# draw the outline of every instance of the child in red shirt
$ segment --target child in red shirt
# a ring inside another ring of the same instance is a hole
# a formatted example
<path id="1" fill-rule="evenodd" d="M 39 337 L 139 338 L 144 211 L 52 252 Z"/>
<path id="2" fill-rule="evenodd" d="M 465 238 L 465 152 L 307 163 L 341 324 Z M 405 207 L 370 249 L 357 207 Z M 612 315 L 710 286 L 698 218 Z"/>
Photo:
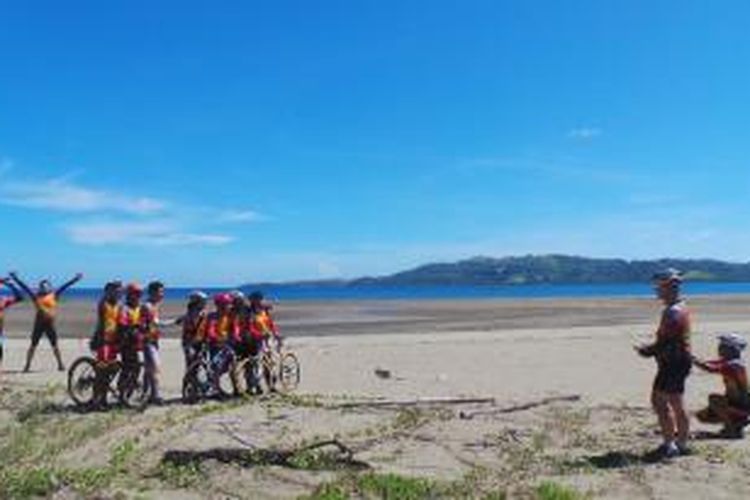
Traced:
<path id="1" fill-rule="evenodd" d="M 694 358 L 694 364 L 705 371 L 721 375 L 725 386 L 725 394 L 709 394 L 708 406 L 696 414 L 699 421 L 706 423 L 721 423 L 725 425 L 720 434 L 726 437 L 733 438 L 743 438 L 743 429 L 747 425 L 750 414 L 750 394 L 748 394 L 748 384 L 746 368 L 744 362 L 741 357 L 741 353 L 747 345 L 745 340 L 737 334 L 728 334 L 719 336 L 719 344 L 718 348 L 719 358 L 715 360 L 704 361 Z"/>

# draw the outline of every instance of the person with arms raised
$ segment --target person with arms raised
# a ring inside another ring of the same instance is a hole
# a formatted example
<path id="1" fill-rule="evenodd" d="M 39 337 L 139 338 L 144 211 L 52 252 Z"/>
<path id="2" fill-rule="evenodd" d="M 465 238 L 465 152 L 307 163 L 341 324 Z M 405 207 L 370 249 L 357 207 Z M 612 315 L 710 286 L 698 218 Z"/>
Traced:
<path id="1" fill-rule="evenodd" d="M 29 297 L 37 310 L 31 335 L 31 343 L 27 355 L 24 372 L 29 372 L 36 349 L 42 336 L 46 336 L 50 343 L 57 362 L 59 371 L 65 370 L 58 344 L 58 335 L 55 323 L 59 300 L 65 291 L 83 278 L 83 274 L 78 273 L 73 278 L 55 290 L 48 278 L 39 282 L 37 292 L 33 292 L 29 287 L 14 271 L 10 276 Z"/>

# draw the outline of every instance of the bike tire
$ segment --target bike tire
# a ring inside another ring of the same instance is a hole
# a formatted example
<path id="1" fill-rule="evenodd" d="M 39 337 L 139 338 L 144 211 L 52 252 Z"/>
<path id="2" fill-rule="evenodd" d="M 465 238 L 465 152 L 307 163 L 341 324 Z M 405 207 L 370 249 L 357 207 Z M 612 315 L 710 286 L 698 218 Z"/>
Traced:
<path id="1" fill-rule="evenodd" d="M 141 363 L 135 369 L 125 369 L 120 372 L 120 377 L 118 381 L 119 399 L 121 404 L 128 408 L 142 410 L 146 407 L 153 397 L 153 389 L 150 385 L 146 383 L 146 371 Z"/>
<path id="2" fill-rule="evenodd" d="M 217 388 L 219 398 L 228 398 L 234 395 L 238 394 L 239 388 L 236 379 L 238 362 L 234 359 L 232 359 L 229 364 L 227 370 L 220 374 L 216 390 Z"/>
<path id="3" fill-rule="evenodd" d="M 294 353 L 286 352 L 280 358 L 278 370 L 278 378 L 281 388 L 284 392 L 288 392 L 297 388 L 301 378 L 301 368 L 297 357 Z"/>
<path id="4" fill-rule="evenodd" d="M 68 370 L 68 394 L 77 406 L 87 406 L 92 404 L 95 396 L 96 370 L 96 360 L 88 355 L 75 360 Z"/>
<path id="5" fill-rule="evenodd" d="M 244 394 L 248 393 L 250 386 L 248 382 L 248 373 L 251 369 L 251 359 L 248 357 L 244 357 L 235 362 L 233 369 L 234 373 L 234 388 L 238 394 Z"/>
<path id="6" fill-rule="evenodd" d="M 206 397 L 208 383 L 208 369 L 202 361 L 198 360 L 191 364 L 183 378 L 182 391 L 182 400 L 187 404 L 194 404 L 202 400 Z"/>

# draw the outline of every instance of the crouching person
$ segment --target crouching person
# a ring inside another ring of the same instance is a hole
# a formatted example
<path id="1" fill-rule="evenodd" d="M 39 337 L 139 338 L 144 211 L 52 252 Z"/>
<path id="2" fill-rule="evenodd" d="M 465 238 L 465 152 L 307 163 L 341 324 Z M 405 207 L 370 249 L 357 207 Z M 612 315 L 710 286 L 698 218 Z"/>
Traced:
<path id="1" fill-rule="evenodd" d="M 748 392 L 748 385 L 746 368 L 741 356 L 747 344 L 743 338 L 736 334 L 728 334 L 719 336 L 718 359 L 705 361 L 694 359 L 695 365 L 708 372 L 718 374 L 722 376 L 725 388 L 725 394 L 710 394 L 708 401 L 708 406 L 696 414 L 699 421 L 706 423 L 718 423 L 723 424 L 722 435 L 728 438 L 741 439 L 744 434 L 744 427 L 748 424 L 750 415 L 750 396 Z"/>

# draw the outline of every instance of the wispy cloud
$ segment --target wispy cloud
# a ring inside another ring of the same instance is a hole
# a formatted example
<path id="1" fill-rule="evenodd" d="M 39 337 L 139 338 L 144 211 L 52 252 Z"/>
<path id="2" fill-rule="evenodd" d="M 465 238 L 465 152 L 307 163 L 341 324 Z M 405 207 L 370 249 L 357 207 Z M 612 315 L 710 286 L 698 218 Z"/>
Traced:
<path id="1" fill-rule="evenodd" d="M 582 140 L 591 140 L 599 136 L 603 133 L 601 129 L 594 127 L 581 127 L 572 129 L 567 133 L 567 137 L 571 139 Z"/>
<path id="2" fill-rule="evenodd" d="M 253 222 L 260 222 L 266 220 L 267 217 L 253 210 L 226 210 L 218 212 L 216 219 L 220 222 L 234 223 Z"/>
<path id="3" fill-rule="evenodd" d="M 140 196 L 111 189 L 94 188 L 75 181 L 76 173 L 51 178 L 33 179 L 26 178 L 10 180 L 2 174 L 13 168 L 12 160 L 0 157 L 0 204 L 29 209 L 80 215 L 62 226 L 66 237 L 75 244 L 93 246 L 122 245 L 153 246 L 187 246 L 192 245 L 215 246 L 228 244 L 235 240 L 233 236 L 195 230 L 196 225 L 259 222 L 267 218 L 254 210 L 201 207 L 171 202 L 146 196 Z"/>
<path id="4" fill-rule="evenodd" d="M 27 208 L 79 213 L 107 211 L 141 215 L 153 214 L 164 210 L 167 206 L 166 202 L 152 198 L 144 197 L 130 196 L 110 191 L 95 189 L 76 184 L 64 179 L 47 179 L 49 180 L 3 182 L 0 186 L 0 203 Z"/>
<path id="5" fill-rule="evenodd" d="M 633 175 L 629 173 L 629 169 L 578 161 L 572 158 L 522 157 L 496 157 L 474 158 L 461 161 L 456 168 L 462 171 L 503 170 L 562 179 L 572 178 L 608 184 L 617 184 L 633 181 Z"/>
<path id="6" fill-rule="evenodd" d="M 166 221 L 129 221 L 101 220 L 99 221 L 87 221 L 66 225 L 64 228 L 67 234 L 72 241 L 79 244 L 93 246 L 120 245 L 149 246 L 167 246 L 204 245 L 213 246 L 224 245 L 234 241 L 231 236 L 216 234 L 202 234 L 187 232 L 183 232 L 177 224 Z"/>

